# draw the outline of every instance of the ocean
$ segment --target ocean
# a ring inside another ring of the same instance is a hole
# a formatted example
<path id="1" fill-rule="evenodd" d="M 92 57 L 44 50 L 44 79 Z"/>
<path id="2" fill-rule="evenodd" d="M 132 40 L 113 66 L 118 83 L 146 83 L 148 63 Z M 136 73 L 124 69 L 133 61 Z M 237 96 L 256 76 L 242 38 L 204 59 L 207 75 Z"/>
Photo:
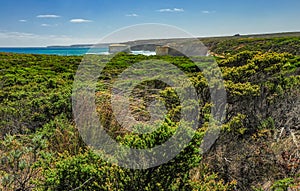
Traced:
<path id="1" fill-rule="evenodd" d="M 94 54 L 105 55 L 109 54 L 108 52 L 108 48 L 91 48 L 93 49 L 87 48 L 63 47 L 54 48 L 46 47 L 41 47 L 21 48 L 16 47 L 12 48 L 0 48 L 0 52 L 14 53 L 27 54 L 42 54 L 53 55 L 70 56 L 77 55 Z M 136 54 L 151 55 L 155 55 L 155 52 L 145 51 L 134 51 L 131 53 Z"/>
<path id="2" fill-rule="evenodd" d="M 21 48 L 15 47 L 17 48 L 0 48 L 0 52 L 20 53 L 27 54 L 38 54 L 57 55 L 69 56 L 74 55 L 83 55 L 87 53 L 102 54 L 108 54 L 108 48 L 103 48 L 91 49 L 93 52 L 89 52 L 91 48 L 68 48 L 70 47 L 64 48 L 55 48 L 41 47 Z"/>

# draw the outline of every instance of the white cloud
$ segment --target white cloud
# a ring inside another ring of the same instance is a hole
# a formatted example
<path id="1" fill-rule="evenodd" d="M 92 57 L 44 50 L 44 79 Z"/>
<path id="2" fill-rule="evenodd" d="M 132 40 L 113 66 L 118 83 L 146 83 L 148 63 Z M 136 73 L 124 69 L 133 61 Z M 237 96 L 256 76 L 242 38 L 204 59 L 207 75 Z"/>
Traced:
<path id="1" fill-rule="evenodd" d="M 22 20 L 19 20 L 19 22 L 26 22 L 28 21 L 24 19 L 20 19 Z"/>
<path id="2" fill-rule="evenodd" d="M 167 8 L 165 9 L 161 9 L 157 11 L 160 12 L 184 12 L 184 9 L 182 8 L 177 8 L 169 9 L 171 8 Z"/>
<path id="3" fill-rule="evenodd" d="M 41 26 L 46 27 L 52 26 L 48 24 L 41 24 Z"/>
<path id="4" fill-rule="evenodd" d="M 33 38 L 37 36 L 31 33 L 16 32 L 0 31 L 0 38 Z"/>
<path id="5" fill-rule="evenodd" d="M 70 22 L 73 23 L 83 23 L 94 22 L 92 20 L 80 19 L 71 19 Z"/>
<path id="6" fill-rule="evenodd" d="M 125 16 L 130 17 L 138 17 L 139 15 L 134 13 L 132 14 L 128 14 Z"/>
<path id="7" fill-rule="evenodd" d="M 180 8 L 181 9 L 177 8 L 174 8 L 173 11 L 178 12 L 184 12 L 184 9 Z"/>
<path id="8" fill-rule="evenodd" d="M 57 15 L 51 14 L 46 14 L 44 15 L 37 15 L 37 18 L 58 18 L 61 16 Z"/>
<path id="9" fill-rule="evenodd" d="M 203 10 L 202 13 L 205 14 L 211 14 L 217 12 L 215 11 L 211 11 Z"/>
<path id="10" fill-rule="evenodd" d="M 35 47 L 53 45 L 62 45 L 83 44 L 91 44 L 97 42 L 98 39 L 86 38 L 81 38 L 63 35 L 41 35 L 30 33 L 17 32 L 7 31 L 0 30 L 0 47 L 20 47 L 24 46 Z"/>
<path id="11" fill-rule="evenodd" d="M 46 27 L 57 27 L 59 25 L 57 24 L 50 24 L 44 23 L 39 26 Z"/>

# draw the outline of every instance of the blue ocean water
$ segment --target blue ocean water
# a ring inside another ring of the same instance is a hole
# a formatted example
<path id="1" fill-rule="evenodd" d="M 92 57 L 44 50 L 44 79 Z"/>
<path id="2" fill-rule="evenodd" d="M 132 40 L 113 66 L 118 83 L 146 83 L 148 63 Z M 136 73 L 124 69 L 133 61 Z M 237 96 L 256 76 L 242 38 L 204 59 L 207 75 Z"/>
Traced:
<path id="1" fill-rule="evenodd" d="M 71 56 L 76 55 L 95 54 L 105 55 L 108 54 L 108 48 L 87 48 L 63 47 L 54 48 L 46 47 L 19 48 L 1 48 L 0 46 L 0 52 L 14 53 L 29 54 L 39 54 L 56 55 Z M 155 52 L 140 50 L 142 51 L 132 51 L 133 54 L 137 54 L 150 55 L 155 55 Z"/>
<path id="2" fill-rule="evenodd" d="M 96 54 L 108 54 L 108 48 L 92 48 L 94 49 L 86 48 L 72 48 L 74 47 L 68 48 L 70 47 L 64 48 L 60 48 L 36 47 L 29 48 L 25 47 L 27 48 L 0 48 L 0 52 L 20 53 L 25 54 L 39 54 L 58 55 L 70 56 L 73 55 L 83 55 L 87 53 Z"/>

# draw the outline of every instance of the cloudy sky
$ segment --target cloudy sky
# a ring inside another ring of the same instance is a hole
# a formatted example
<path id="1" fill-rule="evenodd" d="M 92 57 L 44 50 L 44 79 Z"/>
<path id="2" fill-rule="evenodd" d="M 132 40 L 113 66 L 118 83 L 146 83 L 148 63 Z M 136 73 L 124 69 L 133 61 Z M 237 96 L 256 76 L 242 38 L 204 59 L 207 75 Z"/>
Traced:
<path id="1" fill-rule="evenodd" d="M 23 46 L 65 45 L 83 43 L 93 43 L 97 42 L 104 36 L 112 32 L 121 28 L 133 25 L 145 23 L 157 23 L 166 24 L 178 27 L 196 36 L 209 36 L 232 35 L 238 33 L 243 34 L 294 31 L 300 31 L 300 0 L 253 0 L 249 1 L 225 0 L 156 0 L 60 0 L 0 0 L 0 47 Z"/>

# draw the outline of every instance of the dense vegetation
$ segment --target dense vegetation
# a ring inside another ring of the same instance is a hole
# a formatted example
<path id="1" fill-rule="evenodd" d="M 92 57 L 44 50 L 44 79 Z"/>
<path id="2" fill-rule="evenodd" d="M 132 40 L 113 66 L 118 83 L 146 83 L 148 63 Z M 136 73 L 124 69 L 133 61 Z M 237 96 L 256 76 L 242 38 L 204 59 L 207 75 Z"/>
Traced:
<path id="1" fill-rule="evenodd" d="M 160 144 L 173 135 L 179 125 L 181 108 L 180 103 L 174 89 L 159 81 L 144 82 L 135 88 L 135 96 L 130 111 L 140 120 L 148 121 L 149 115 L 146 110 L 153 97 L 163 99 L 168 112 L 162 126 L 152 133 L 140 135 L 126 131 L 116 120 L 113 115 L 110 101 L 111 87 L 119 74 L 134 63 L 155 59 L 166 61 L 178 66 L 191 80 L 200 98 L 199 103 L 200 110 L 199 127 L 189 145 L 178 155 L 166 164 L 143 170 L 135 170 L 123 168 L 105 161 L 83 142 L 76 127 L 72 114 L 72 87 L 76 71 L 83 57 L 67 56 L 28 55 L 0 53 L 0 181 L 0 189 L 5 190 L 260 190 L 267 189 L 276 190 L 299 189 L 300 183 L 298 176 L 300 172 L 298 136 L 299 124 L 299 112 L 300 58 L 296 49 L 284 51 L 279 41 L 267 49 L 260 48 L 254 49 L 250 39 L 225 42 L 215 46 L 212 50 L 219 54 L 226 52 L 222 46 L 231 47 L 243 42 L 245 46 L 239 49 L 229 49 L 231 53 L 215 58 L 222 72 L 227 95 L 226 115 L 223 124 L 215 128 L 221 128 L 221 135 L 211 149 L 202 155 L 200 153 L 200 144 L 209 125 L 210 111 L 216 107 L 211 102 L 207 81 L 202 73 L 192 61 L 184 57 L 128 55 L 122 52 L 112 58 L 108 56 L 94 56 L 100 62 L 109 61 L 97 83 L 96 102 L 100 120 L 108 133 L 121 144 L 134 148 L 149 148 Z M 282 41 L 292 43 L 299 47 L 299 38 L 290 38 Z M 202 64 L 209 65 L 210 59 L 202 58 Z"/>
<path id="2" fill-rule="evenodd" d="M 286 36 L 271 37 L 267 36 L 261 36 L 257 37 L 253 36 L 248 36 L 220 38 L 215 38 L 201 39 L 205 45 L 209 47 L 212 52 L 218 54 L 235 54 L 246 50 L 266 52 L 290 53 L 296 55 L 300 55 L 300 39 L 299 35 L 290 37 Z"/>

